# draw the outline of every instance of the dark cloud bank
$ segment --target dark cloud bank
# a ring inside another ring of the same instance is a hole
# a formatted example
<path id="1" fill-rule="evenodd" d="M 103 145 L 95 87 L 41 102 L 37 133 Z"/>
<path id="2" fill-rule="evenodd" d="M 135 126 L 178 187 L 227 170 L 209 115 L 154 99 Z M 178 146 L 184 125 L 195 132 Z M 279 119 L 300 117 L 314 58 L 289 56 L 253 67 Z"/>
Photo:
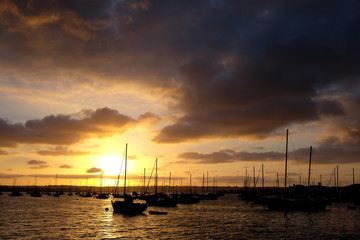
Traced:
<path id="1" fill-rule="evenodd" d="M 248 136 L 256 138 L 263 138 L 293 123 L 307 123 L 326 119 L 329 129 L 342 136 L 330 144 L 324 140 L 319 148 L 343 149 L 349 154 L 358 151 L 360 140 L 359 104 L 360 48 L 360 2 L 354 1 L 232 1 L 90 1 L 5 1 L 0 4 L 0 28 L 2 35 L 0 65 L 10 77 L 19 69 L 26 70 L 29 79 L 53 76 L 56 71 L 82 75 L 82 79 L 93 75 L 111 81 L 129 81 L 149 87 L 171 90 L 172 107 L 183 114 L 172 123 L 162 128 L 153 140 L 159 143 L 173 143 L 190 141 L 203 138 Z M 6 134 L 0 141 L 3 146 L 10 145 L 16 142 L 42 142 L 45 137 L 53 144 L 69 144 L 79 141 L 86 133 L 106 134 L 99 129 L 91 114 L 85 121 L 72 120 L 65 116 L 50 116 L 41 120 L 29 121 L 24 125 L 14 124 L 1 120 L 2 129 L 10 129 L 17 134 Z M 116 112 L 114 117 L 119 120 L 120 128 L 135 121 Z M 67 134 L 52 128 L 59 119 L 66 129 L 82 134 Z M 327 139 L 333 139 L 331 132 Z"/>
<path id="2" fill-rule="evenodd" d="M 101 108 L 94 110 L 84 110 L 78 113 L 67 115 L 51 115 L 38 120 L 27 120 L 24 124 L 20 123 L 13 124 L 6 120 L 0 118 L 0 146 L 13 147 L 21 143 L 32 144 L 70 145 L 81 141 L 90 137 L 104 137 L 123 132 L 152 116 L 151 114 L 146 117 L 140 116 L 139 119 L 133 119 L 120 113 L 115 110 L 107 108 Z M 75 151 L 62 146 L 58 146 L 53 149 L 37 151 L 41 155 L 78 155 L 87 154 L 88 152 Z"/>

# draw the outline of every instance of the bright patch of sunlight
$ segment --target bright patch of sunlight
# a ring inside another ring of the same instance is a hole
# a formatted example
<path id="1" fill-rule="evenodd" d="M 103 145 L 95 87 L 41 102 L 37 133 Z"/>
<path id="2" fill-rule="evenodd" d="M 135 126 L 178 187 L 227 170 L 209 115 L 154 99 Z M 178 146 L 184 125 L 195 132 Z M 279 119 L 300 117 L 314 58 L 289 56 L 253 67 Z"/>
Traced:
<path id="1" fill-rule="evenodd" d="M 99 168 L 103 169 L 104 175 L 118 175 L 120 170 L 121 164 L 124 158 L 118 155 L 100 155 L 102 156 L 98 156 L 98 162 Z M 124 170 L 124 165 L 122 168 L 122 173 Z"/>

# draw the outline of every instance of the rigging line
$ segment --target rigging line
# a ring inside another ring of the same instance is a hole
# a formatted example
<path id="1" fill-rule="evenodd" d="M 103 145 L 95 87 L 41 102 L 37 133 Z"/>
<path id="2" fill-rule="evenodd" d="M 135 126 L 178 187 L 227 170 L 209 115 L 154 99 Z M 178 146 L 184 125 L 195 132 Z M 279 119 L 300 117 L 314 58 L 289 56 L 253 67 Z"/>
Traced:
<path id="1" fill-rule="evenodd" d="M 330 178 L 326 186 L 329 186 L 331 181 L 332 181 L 333 173 L 332 173 Z"/>
<path id="2" fill-rule="evenodd" d="M 140 186 L 143 180 L 142 181 L 141 177 L 138 185 L 136 188 L 136 192 L 139 192 Z"/>
<path id="3" fill-rule="evenodd" d="M 298 160 L 294 146 L 291 135 L 290 136 L 290 132 L 289 131 L 290 144 L 291 144 L 294 155 L 295 161 Z"/>
<path id="4" fill-rule="evenodd" d="M 256 185 L 257 183 L 261 173 L 261 170 L 259 170 L 259 173 L 256 179 Z"/>
<path id="5" fill-rule="evenodd" d="M 279 152 L 281 144 L 283 143 L 285 139 L 285 135 L 284 134 L 280 135 L 282 136 L 278 145 L 275 151 L 276 152 L 274 153 Z M 281 172 L 280 171 L 280 167 L 282 170 L 282 166 L 281 168 L 279 164 L 276 170 L 277 173 Z M 277 181 L 277 177 L 275 172 L 275 178 Z"/>
<path id="6" fill-rule="evenodd" d="M 115 187 L 114 188 L 114 193 L 117 193 L 117 189 L 119 184 L 120 178 L 121 173 L 125 157 L 125 154 L 126 150 L 124 150 L 123 156 L 120 168 L 118 175 L 118 176 Z"/>
<path id="7" fill-rule="evenodd" d="M 156 162 L 155 160 L 154 165 L 151 172 L 148 182 L 147 186 L 145 190 L 146 193 L 147 191 L 149 186 L 152 176 L 155 166 Z"/>

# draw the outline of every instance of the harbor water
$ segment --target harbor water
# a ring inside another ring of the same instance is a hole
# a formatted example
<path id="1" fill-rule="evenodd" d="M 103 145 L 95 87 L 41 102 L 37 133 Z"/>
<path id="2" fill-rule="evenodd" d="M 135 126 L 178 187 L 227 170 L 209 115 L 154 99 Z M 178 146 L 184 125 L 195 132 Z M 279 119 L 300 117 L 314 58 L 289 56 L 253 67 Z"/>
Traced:
<path id="1" fill-rule="evenodd" d="M 327 206 L 327 211 L 315 212 L 292 212 L 270 211 L 265 207 L 257 205 L 248 204 L 238 199 L 236 194 L 230 194 L 220 197 L 216 201 L 204 200 L 197 204 L 184 205 L 180 204 L 176 207 L 172 208 L 148 207 L 143 215 L 129 216 L 113 213 L 110 199 L 82 198 L 78 196 L 70 196 L 64 195 L 58 198 L 44 195 L 38 199 L 25 194 L 18 197 L 11 197 L 5 192 L 0 198 L 0 239 L 7 239 L 156 239 L 360 239 L 360 208 L 348 209 L 347 205 L 338 203 Z M 168 215 L 152 215 L 148 213 L 152 211 L 166 211 Z"/>

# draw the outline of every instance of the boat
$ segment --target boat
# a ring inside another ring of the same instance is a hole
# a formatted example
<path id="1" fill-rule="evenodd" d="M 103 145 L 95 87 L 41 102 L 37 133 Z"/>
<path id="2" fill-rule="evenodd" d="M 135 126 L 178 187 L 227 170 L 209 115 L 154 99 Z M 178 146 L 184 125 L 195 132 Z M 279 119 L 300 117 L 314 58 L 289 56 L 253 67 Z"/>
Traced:
<path id="1" fill-rule="evenodd" d="M 38 189 L 36 185 L 37 179 L 37 177 L 35 177 L 35 186 L 34 184 L 35 191 L 31 192 L 30 195 L 32 197 L 41 197 L 42 195 Z"/>
<path id="2" fill-rule="evenodd" d="M 10 196 L 13 196 L 11 197 L 16 196 L 22 196 L 23 194 L 17 189 L 13 190 L 12 191 L 9 195 Z"/>
<path id="3" fill-rule="evenodd" d="M 155 164 L 156 168 L 155 179 L 155 184 L 154 188 L 155 190 L 155 194 L 148 195 L 144 195 L 143 198 L 149 206 L 169 207 L 176 207 L 178 203 L 175 199 L 168 195 L 163 193 L 158 193 L 157 188 L 158 190 L 158 181 L 157 166 L 158 160 L 156 157 Z M 169 195 L 170 193 L 170 189 L 171 175 L 170 173 L 169 180 Z"/>
<path id="4" fill-rule="evenodd" d="M 287 174 L 287 167 L 288 145 L 288 128 L 286 131 L 286 142 L 285 165 L 285 180 L 284 193 L 283 197 L 271 198 L 263 198 L 264 202 L 268 205 L 269 210 L 292 211 L 322 211 L 326 209 L 327 201 L 323 199 L 298 198 L 289 198 L 286 188 Z M 310 149 L 310 164 L 311 162 L 311 147 Z"/>
<path id="5" fill-rule="evenodd" d="M 126 143 L 125 158 L 125 171 L 124 176 L 125 174 L 124 183 L 124 191 L 122 196 L 116 200 L 115 199 L 115 198 L 111 201 L 114 213 L 118 213 L 131 215 L 140 214 L 144 212 L 147 208 L 148 205 L 144 203 L 136 203 L 134 202 L 134 198 L 130 195 L 126 193 L 126 184 L 127 164 L 127 145 Z"/>
<path id="6" fill-rule="evenodd" d="M 43 195 L 38 191 L 33 191 L 35 192 L 31 192 L 30 195 L 32 197 L 40 197 Z"/>
<path id="7" fill-rule="evenodd" d="M 70 182 L 68 193 L 68 196 L 73 196 L 73 193 L 71 189 L 71 179 Z"/>
<path id="8" fill-rule="evenodd" d="M 172 195 L 176 200 L 178 203 L 183 204 L 191 204 L 198 203 L 200 202 L 200 198 L 195 194 L 192 193 L 191 182 L 191 173 L 190 176 L 190 182 L 189 187 L 190 193 L 172 194 Z"/>
<path id="9" fill-rule="evenodd" d="M 96 195 L 95 198 L 100 199 L 108 199 L 109 197 L 109 195 L 105 193 L 100 193 Z"/>
<path id="10" fill-rule="evenodd" d="M 55 182 L 55 191 L 52 196 L 55 197 L 60 197 L 61 193 L 58 191 L 57 190 L 57 175 L 56 173 Z"/>
<path id="11" fill-rule="evenodd" d="M 24 195 L 20 192 L 19 187 L 15 187 L 16 185 L 16 180 L 14 177 L 13 181 L 13 185 L 12 192 L 8 195 L 13 197 L 16 196 L 20 196 Z"/>
<path id="12" fill-rule="evenodd" d="M 106 193 L 103 193 L 102 190 L 102 172 L 100 175 L 100 193 L 98 194 L 96 194 L 95 198 L 100 199 L 108 199 L 109 197 L 110 196 Z"/>

